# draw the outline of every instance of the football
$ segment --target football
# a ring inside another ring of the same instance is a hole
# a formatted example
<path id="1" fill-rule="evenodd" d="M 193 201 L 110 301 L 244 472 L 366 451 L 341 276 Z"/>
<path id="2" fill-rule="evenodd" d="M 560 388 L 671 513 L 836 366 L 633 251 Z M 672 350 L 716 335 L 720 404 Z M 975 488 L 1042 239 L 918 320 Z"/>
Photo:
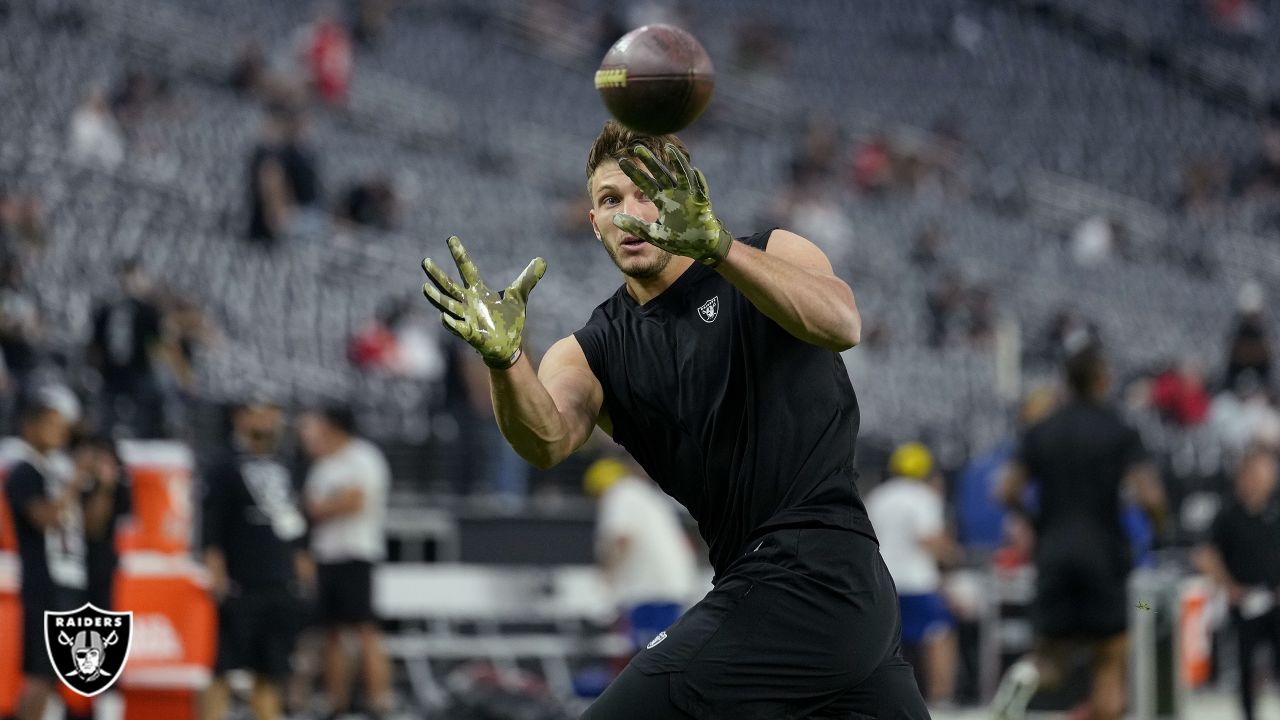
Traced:
<path id="1" fill-rule="evenodd" d="M 638 132 L 655 135 L 675 132 L 686 127 L 699 117 L 708 105 L 714 88 L 714 67 L 704 47 L 688 32 L 670 25 L 650 24 L 629 32 L 611 46 L 595 75 L 595 84 L 608 111 L 621 123 Z"/>

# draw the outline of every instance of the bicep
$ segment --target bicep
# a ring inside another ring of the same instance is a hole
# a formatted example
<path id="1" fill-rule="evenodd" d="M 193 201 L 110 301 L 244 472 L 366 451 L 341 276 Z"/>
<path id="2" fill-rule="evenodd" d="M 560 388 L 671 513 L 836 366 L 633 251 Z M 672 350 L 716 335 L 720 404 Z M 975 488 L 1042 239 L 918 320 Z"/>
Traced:
<path id="1" fill-rule="evenodd" d="M 834 271 L 829 259 L 821 249 L 811 241 L 795 233 L 786 230 L 778 229 L 773 231 L 765 248 L 766 253 L 787 261 L 797 266 L 814 272 L 834 276 Z"/>
<path id="2" fill-rule="evenodd" d="M 568 428 L 571 450 L 578 448 L 587 440 L 597 422 L 602 421 L 603 388 L 591 369 L 577 338 L 571 335 L 558 341 L 546 352 L 538 371 L 538 377 L 543 384 Z"/>

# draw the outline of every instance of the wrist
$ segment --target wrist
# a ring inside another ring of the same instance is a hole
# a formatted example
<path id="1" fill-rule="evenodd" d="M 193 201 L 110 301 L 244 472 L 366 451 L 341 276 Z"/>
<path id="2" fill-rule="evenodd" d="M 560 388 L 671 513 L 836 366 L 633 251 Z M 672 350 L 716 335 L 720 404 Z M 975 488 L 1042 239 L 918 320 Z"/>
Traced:
<path id="1" fill-rule="evenodd" d="M 733 244 L 734 237 L 721 225 L 719 235 L 711 252 L 700 260 L 704 264 L 714 269 L 720 265 L 726 258 Z"/>
<path id="2" fill-rule="evenodd" d="M 521 348 L 517 347 L 515 351 L 511 355 L 504 359 L 495 360 L 486 356 L 482 356 L 483 360 L 488 367 L 493 370 L 504 370 L 509 369 L 515 365 L 523 354 Z"/>

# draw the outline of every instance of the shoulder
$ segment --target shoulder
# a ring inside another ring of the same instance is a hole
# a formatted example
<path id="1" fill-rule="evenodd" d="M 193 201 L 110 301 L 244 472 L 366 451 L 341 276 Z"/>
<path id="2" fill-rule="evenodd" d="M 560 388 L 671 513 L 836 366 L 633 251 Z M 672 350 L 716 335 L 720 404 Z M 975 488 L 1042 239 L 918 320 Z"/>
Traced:
<path id="1" fill-rule="evenodd" d="M 13 492 L 21 492 L 33 487 L 43 487 L 43 476 L 29 461 L 20 461 L 12 466 L 4 483 L 6 490 Z"/>
<path id="2" fill-rule="evenodd" d="M 803 267 L 831 272 L 832 266 L 825 253 L 813 242 L 794 232 L 780 228 L 773 228 L 741 240 L 745 244 L 750 245 L 771 255 L 777 256 Z"/>

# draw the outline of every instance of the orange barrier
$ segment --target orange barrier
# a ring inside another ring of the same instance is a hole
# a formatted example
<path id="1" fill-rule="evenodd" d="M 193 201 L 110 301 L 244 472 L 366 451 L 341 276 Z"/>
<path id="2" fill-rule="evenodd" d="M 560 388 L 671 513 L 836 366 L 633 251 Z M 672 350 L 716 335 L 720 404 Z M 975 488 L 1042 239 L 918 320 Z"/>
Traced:
<path id="1" fill-rule="evenodd" d="M 0 716 L 15 716 L 22 682 L 22 673 L 21 660 L 22 656 L 21 607 L 18 595 L 10 593 L 0 593 Z"/>
<path id="2" fill-rule="evenodd" d="M 1179 636 L 1182 680 L 1188 688 L 1197 688 L 1209 681 L 1211 668 L 1211 641 L 1207 614 L 1210 595 L 1210 588 L 1203 578 L 1187 579 L 1182 585 L 1179 600 Z"/>
<path id="3" fill-rule="evenodd" d="M 21 575 L 15 527 L 3 492 L 5 475 L 18 451 L 11 441 L 7 443 L 0 442 L 0 716 L 15 716 L 22 685 L 22 608 L 19 594 Z"/>
<path id="4" fill-rule="evenodd" d="M 114 609 L 134 612 L 134 633 L 129 660 L 120 681 L 127 720 L 196 720 L 198 693 L 209 684 L 216 650 L 216 610 L 209 595 L 205 570 L 191 559 L 193 476 L 193 459 L 187 446 L 171 441 L 121 441 L 120 454 L 129 471 L 133 489 L 134 520 L 119 534 L 120 562 L 115 581 Z"/>

